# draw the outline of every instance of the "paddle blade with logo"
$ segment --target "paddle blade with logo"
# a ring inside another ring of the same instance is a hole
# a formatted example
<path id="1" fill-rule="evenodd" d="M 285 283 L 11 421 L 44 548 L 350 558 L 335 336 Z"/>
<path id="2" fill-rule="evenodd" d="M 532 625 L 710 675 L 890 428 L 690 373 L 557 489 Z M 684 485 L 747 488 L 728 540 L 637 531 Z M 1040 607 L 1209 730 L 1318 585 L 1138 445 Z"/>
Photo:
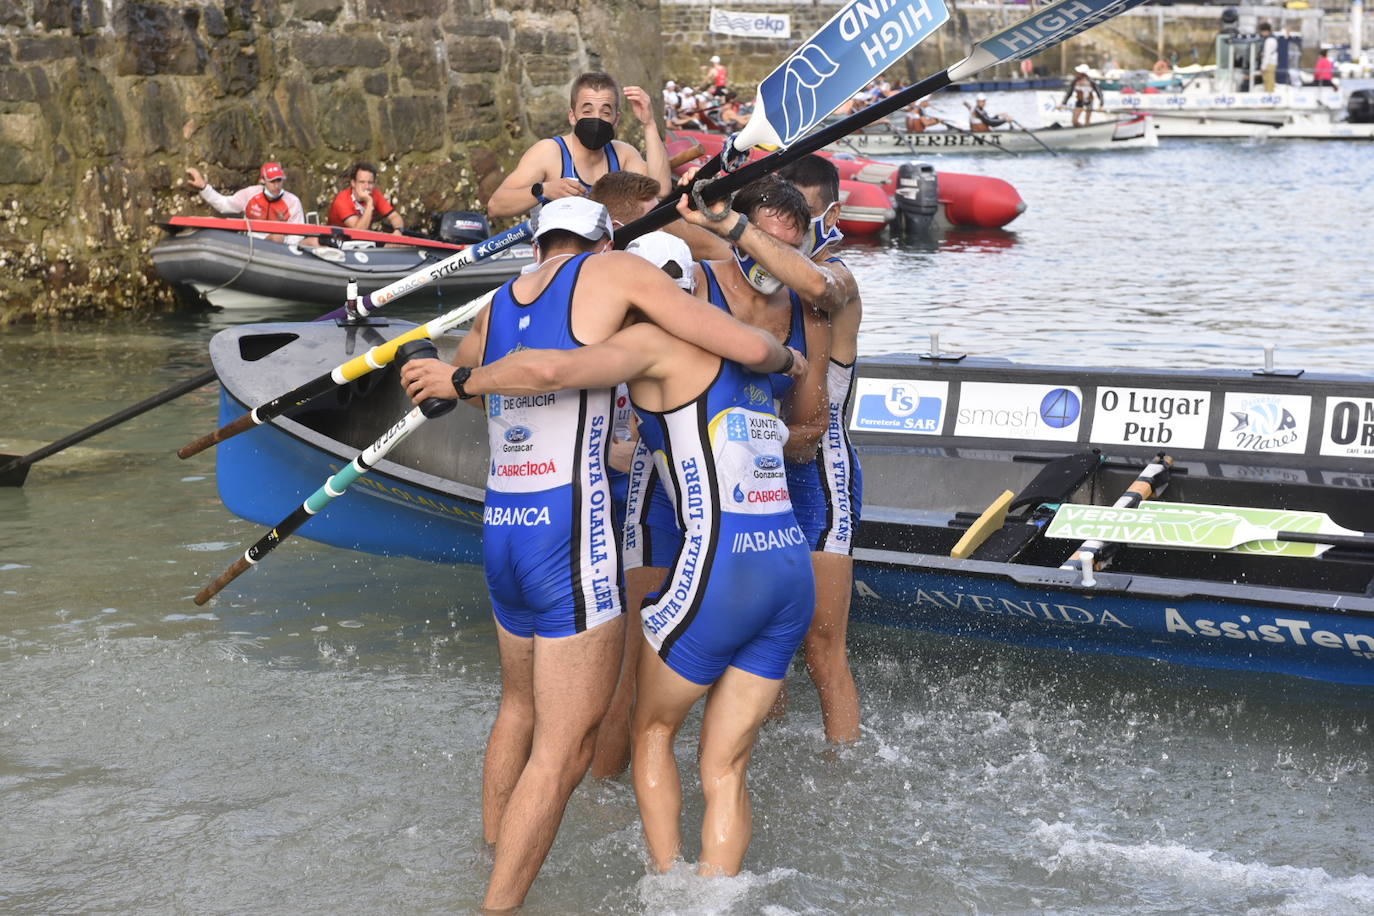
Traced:
<path id="1" fill-rule="evenodd" d="M 1295 520 L 1290 513 L 1276 512 L 1271 516 L 1263 510 L 1227 507 L 1145 505 L 1135 508 L 1107 507 L 1066 503 L 1060 506 L 1044 534 L 1049 538 L 1094 539 L 1106 542 L 1217 551 L 1231 550 L 1247 544 L 1277 541 L 1320 545 L 1312 554 L 1319 555 L 1333 545 L 1368 551 L 1374 548 L 1374 540 L 1365 533 L 1342 527 L 1327 519 L 1317 521 L 1316 531 L 1293 531 L 1276 528 L 1265 521 L 1285 524 Z"/>
<path id="2" fill-rule="evenodd" d="M 1018 60 L 1033 56 L 1144 2 L 1144 0 L 1060 0 L 978 43 L 971 54 L 947 71 L 950 82 L 967 78 L 995 64 Z"/>
<path id="3" fill-rule="evenodd" d="M 811 130 L 814 126 L 944 24 L 950 16 L 942 0 L 855 0 L 844 7 L 760 84 L 754 114 L 732 144 L 740 151 L 758 145 L 788 146 Z"/>

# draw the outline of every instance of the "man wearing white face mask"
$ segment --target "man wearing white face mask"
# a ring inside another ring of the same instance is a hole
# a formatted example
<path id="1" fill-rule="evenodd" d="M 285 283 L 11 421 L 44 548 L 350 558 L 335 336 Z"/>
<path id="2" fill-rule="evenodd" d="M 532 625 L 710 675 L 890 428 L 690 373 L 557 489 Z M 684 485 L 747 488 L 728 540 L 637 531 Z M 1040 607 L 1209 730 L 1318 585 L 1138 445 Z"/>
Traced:
<path id="1" fill-rule="evenodd" d="M 260 184 L 243 188 L 231 196 L 224 195 L 211 186 L 198 169 L 191 167 L 185 168 L 186 184 L 198 192 L 200 197 L 219 213 L 230 215 L 243 215 L 249 219 L 304 223 L 303 207 L 298 197 L 292 193 L 284 190 L 285 172 L 278 162 L 266 162 L 260 169 Z M 314 238 L 303 241 L 301 236 L 287 236 L 277 233 L 253 233 L 254 237 L 289 244 L 318 244 Z"/>

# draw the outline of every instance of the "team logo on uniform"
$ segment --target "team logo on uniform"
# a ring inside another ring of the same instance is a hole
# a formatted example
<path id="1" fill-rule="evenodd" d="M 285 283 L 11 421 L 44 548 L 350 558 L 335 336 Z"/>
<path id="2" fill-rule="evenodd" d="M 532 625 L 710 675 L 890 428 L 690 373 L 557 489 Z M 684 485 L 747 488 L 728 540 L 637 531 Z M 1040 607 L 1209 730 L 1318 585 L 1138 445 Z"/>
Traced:
<path id="1" fill-rule="evenodd" d="M 755 457 L 754 462 L 755 466 L 761 470 L 775 470 L 781 467 L 782 461 L 779 457 L 772 455 L 762 455 Z"/>
<path id="2" fill-rule="evenodd" d="M 765 392 L 755 385 L 751 384 L 746 386 L 744 392 L 748 403 L 752 405 L 763 405 L 771 402 L 771 395 Z"/>
<path id="3" fill-rule="evenodd" d="M 513 426 L 505 431 L 504 437 L 507 442 L 512 444 L 525 442 L 532 436 L 532 432 L 528 427 L 522 426 Z"/>
<path id="4" fill-rule="evenodd" d="M 531 319 L 529 315 L 525 315 L 520 318 L 518 324 L 518 330 L 524 330 L 529 327 Z"/>
<path id="5" fill-rule="evenodd" d="M 726 419 L 726 425 L 727 439 L 730 441 L 748 441 L 750 437 L 746 418 L 740 414 L 729 414 Z"/>
<path id="6" fill-rule="evenodd" d="M 736 484 L 732 492 L 732 497 L 737 503 L 741 503 L 745 502 L 746 497 L 744 492 L 739 484 Z"/>

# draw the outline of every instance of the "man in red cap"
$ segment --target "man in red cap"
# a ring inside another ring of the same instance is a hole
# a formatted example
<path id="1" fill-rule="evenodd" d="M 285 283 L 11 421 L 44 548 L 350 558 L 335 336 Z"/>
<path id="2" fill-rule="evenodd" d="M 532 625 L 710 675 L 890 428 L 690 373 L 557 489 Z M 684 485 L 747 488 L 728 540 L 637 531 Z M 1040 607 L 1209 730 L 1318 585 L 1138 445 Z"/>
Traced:
<path id="1" fill-rule="evenodd" d="M 284 190 L 285 172 L 278 162 L 266 162 L 260 169 L 260 184 L 243 188 L 231 196 L 225 196 L 213 188 L 195 167 L 185 169 L 187 185 L 196 190 L 202 199 L 219 213 L 231 215 L 243 215 L 249 219 L 304 223 L 303 207 L 297 196 Z M 302 236 L 288 236 L 278 233 L 254 233 L 255 237 L 288 244 L 318 244 L 314 238 L 303 240 Z"/>

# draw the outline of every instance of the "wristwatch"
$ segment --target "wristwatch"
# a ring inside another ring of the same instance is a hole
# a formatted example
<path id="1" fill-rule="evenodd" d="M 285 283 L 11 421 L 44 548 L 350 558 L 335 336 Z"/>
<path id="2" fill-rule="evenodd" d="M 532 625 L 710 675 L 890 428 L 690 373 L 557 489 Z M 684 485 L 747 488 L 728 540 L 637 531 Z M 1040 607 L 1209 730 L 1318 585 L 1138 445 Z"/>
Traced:
<path id="1" fill-rule="evenodd" d="M 729 232 L 725 234 L 725 238 L 734 244 L 739 241 L 748 225 L 749 221 L 744 213 L 740 213 L 738 220 Z"/>
<path id="2" fill-rule="evenodd" d="M 534 198 L 541 203 L 546 203 L 548 202 L 544 196 L 544 187 L 542 181 L 536 181 L 531 187 L 531 193 Z"/>
<path id="3" fill-rule="evenodd" d="M 465 386 L 473 370 L 472 367 L 463 366 L 456 369 L 452 375 L 452 383 L 460 399 L 467 400 L 472 399 L 478 395 L 466 393 Z"/>

